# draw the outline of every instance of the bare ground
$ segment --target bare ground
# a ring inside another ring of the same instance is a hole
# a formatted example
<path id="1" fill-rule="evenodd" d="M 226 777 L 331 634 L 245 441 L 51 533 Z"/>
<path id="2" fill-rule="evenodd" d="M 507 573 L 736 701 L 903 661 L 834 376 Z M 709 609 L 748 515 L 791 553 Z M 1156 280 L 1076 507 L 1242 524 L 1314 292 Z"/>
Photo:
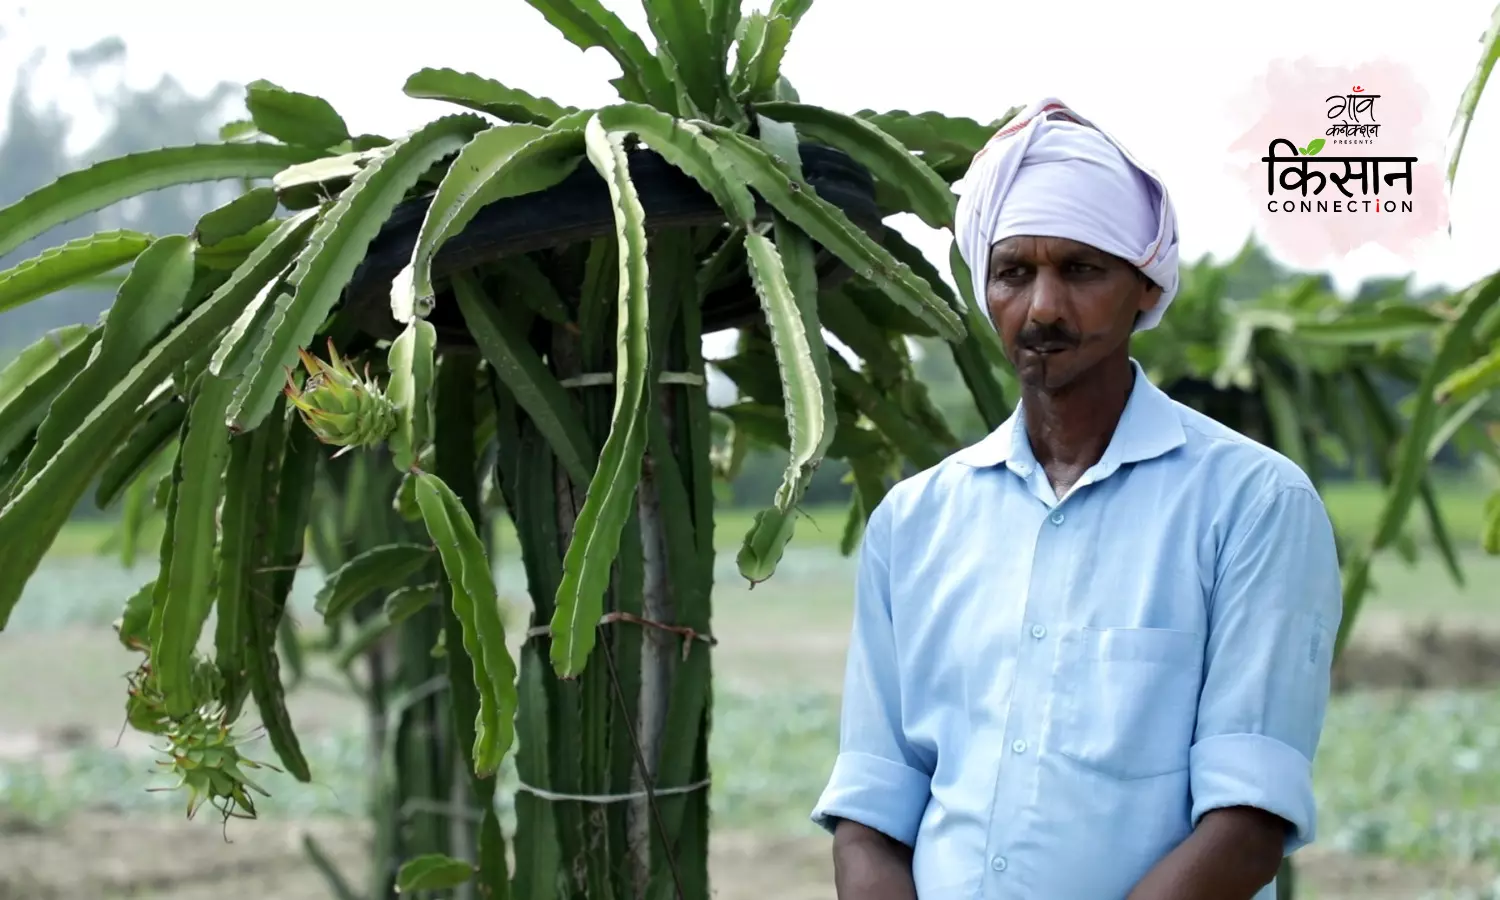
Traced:
<path id="1" fill-rule="evenodd" d="M 1472 688 L 1500 684 L 1500 626 L 1492 615 L 1463 617 L 1447 615 L 1441 620 L 1417 621 L 1406 615 L 1370 612 L 1360 621 L 1359 638 L 1349 644 L 1334 674 L 1335 690 L 1402 688 L 1407 689 Z"/>

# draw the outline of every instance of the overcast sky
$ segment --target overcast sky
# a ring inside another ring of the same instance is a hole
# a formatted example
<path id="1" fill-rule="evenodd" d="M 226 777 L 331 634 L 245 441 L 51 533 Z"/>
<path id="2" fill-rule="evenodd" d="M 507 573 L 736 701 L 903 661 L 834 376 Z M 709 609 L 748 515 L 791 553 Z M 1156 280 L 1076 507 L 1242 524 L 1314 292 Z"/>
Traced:
<path id="1" fill-rule="evenodd" d="M 1358 5 L 1330 0 L 1272 0 L 1230 6 L 1191 0 L 1070 0 L 1048 4 L 1001 3 L 990 0 L 817 0 L 796 33 L 784 69 L 806 101 L 849 112 L 864 108 L 934 110 L 988 121 L 1009 107 L 1054 94 L 1110 131 L 1165 179 L 1177 202 L 1185 258 L 1232 255 L 1250 233 L 1255 214 L 1226 170 L 1227 149 L 1249 124 L 1232 101 L 1278 58 L 1306 57 L 1328 65 L 1357 65 L 1384 58 L 1408 65 L 1422 83 L 1440 120 L 1448 121 L 1471 74 L 1495 0 L 1369 1 Z M 126 3 L 49 0 L 0 17 L 7 32 L 0 88 L 6 91 L 27 46 L 47 50 L 39 85 L 69 111 L 99 125 L 88 91 L 62 81 L 67 52 L 115 34 L 128 45 L 127 78 L 145 87 L 167 70 L 193 90 L 219 81 L 263 78 L 329 98 L 356 130 L 397 134 L 450 110 L 444 104 L 406 99 L 399 90 L 408 73 L 428 65 L 474 71 L 574 106 L 611 102 L 614 62 L 600 52 L 580 53 L 521 0 L 423 0 L 411 3 L 337 3 L 326 0 L 257 0 L 253 5 L 204 3 L 200 0 L 136 0 Z M 1374 247 L 1323 263 L 1344 291 L 1369 275 L 1413 273 L 1416 285 L 1463 286 L 1500 267 L 1500 157 L 1500 85 L 1494 85 L 1470 135 L 1452 206 L 1453 237 L 1417 258 L 1399 258 Z M 903 230 L 946 264 L 947 240 L 903 221 Z M 636 0 L 603 0 L 644 33 L 643 15 Z"/>

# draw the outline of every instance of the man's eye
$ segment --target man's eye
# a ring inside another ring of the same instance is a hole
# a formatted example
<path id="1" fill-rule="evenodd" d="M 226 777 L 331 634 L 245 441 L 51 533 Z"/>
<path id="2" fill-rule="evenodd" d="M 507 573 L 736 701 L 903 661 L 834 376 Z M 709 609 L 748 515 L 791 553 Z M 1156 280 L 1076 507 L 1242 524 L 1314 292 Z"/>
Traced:
<path id="1" fill-rule="evenodd" d="M 1098 267 L 1086 262 L 1074 262 L 1069 265 L 1069 269 L 1074 272 L 1080 274 L 1089 274 L 1098 271 Z"/>
<path id="2" fill-rule="evenodd" d="M 1010 280 L 1023 276 L 1023 268 L 1019 266 L 1006 266 L 1000 268 L 994 272 L 994 280 Z"/>

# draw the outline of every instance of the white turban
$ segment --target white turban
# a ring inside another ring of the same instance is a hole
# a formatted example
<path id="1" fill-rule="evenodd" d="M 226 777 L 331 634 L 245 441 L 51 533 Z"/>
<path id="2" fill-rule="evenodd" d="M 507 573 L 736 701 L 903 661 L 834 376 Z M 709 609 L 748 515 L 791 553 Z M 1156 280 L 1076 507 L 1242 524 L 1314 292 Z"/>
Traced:
<path id="1" fill-rule="evenodd" d="M 1177 219 L 1165 185 L 1113 138 L 1052 97 L 1037 103 L 999 131 L 977 155 L 958 188 L 960 192 L 955 229 L 959 250 L 972 272 L 975 298 L 983 307 L 991 247 L 1000 241 L 1018 235 L 1072 239 L 1131 262 L 1163 291 L 1156 308 L 1141 315 L 1136 332 L 1156 326 L 1175 296 L 1179 286 Z"/>

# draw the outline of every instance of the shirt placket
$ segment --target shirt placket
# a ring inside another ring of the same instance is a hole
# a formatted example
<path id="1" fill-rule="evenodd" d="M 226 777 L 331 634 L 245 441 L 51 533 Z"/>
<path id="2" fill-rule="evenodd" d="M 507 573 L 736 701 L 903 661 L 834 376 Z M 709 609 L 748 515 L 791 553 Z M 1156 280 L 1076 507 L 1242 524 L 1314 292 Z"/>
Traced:
<path id="1" fill-rule="evenodd" d="M 1036 824 L 1042 727 L 1055 650 L 1055 633 L 1062 633 L 1054 619 L 1064 607 L 1056 599 L 1063 585 L 1069 549 L 1066 524 L 1079 505 L 1071 495 L 1046 512 L 1036 529 L 1033 557 L 1015 663 L 1015 676 L 1003 737 L 1003 744 L 990 822 L 985 899 L 1006 900 L 1033 897 L 1022 848 L 1027 830 Z"/>

